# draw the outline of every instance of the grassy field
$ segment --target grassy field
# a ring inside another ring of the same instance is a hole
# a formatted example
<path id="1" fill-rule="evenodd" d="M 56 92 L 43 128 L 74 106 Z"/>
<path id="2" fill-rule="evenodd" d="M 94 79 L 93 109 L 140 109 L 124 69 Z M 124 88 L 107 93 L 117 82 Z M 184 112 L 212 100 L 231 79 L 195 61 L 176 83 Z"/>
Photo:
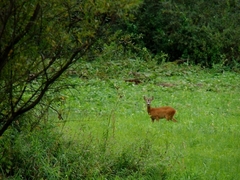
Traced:
<path id="1" fill-rule="evenodd" d="M 240 73 L 231 72 L 216 68 L 211 70 L 195 66 L 184 65 L 180 66 L 170 63 L 159 65 L 136 61 L 129 62 L 99 62 L 80 65 L 81 68 L 76 68 L 69 78 L 69 84 L 72 88 L 67 89 L 63 94 L 65 101 L 62 105 L 64 119 L 67 120 L 62 129 L 65 138 L 72 141 L 78 149 L 79 157 L 78 161 L 82 161 L 85 166 L 78 171 L 79 177 L 91 179 L 216 179 L 220 180 L 227 179 L 240 179 L 240 86 Z M 143 100 L 143 96 L 154 96 L 152 107 L 165 106 L 173 106 L 177 111 L 176 118 L 178 122 L 169 122 L 164 119 L 153 123 L 147 113 L 145 101 Z M 125 81 L 130 79 L 139 80 L 139 84 Z"/>

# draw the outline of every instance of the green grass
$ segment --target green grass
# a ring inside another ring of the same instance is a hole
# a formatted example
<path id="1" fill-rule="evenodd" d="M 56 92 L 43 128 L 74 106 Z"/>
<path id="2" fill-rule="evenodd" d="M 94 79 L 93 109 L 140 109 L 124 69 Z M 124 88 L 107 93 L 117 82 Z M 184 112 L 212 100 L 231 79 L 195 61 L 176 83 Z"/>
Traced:
<path id="1" fill-rule="evenodd" d="M 64 117 L 67 122 L 64 126 L 63 130 L 65 138 L 78 144 L 82 147 L 88 147 L 86 151 L 90 153 L 88 170 L 85 177 L 99 179 L 176 179 L 240 179 L 240 126 L 239 122 L 240 114 L 240 75 L 236 73 L 213 69 L 203 69 L 199 67 L 185 65 L 178 67 L 173 64 L 157 65 L 137 61 L 132 63 L 120 62 L 93 63 L 86 66 L 82 65 L 79 70 L 81 78 L 69 77 L 69 83 L 75 87 L 62 93 L 66 100 L 63 107 Z M 177 123 L 161 120 L 152 124 L 146 110 L 146 106 L 143 99 L 143 95 L 155 97 L 151 105 L 155 107 L 168 105 L 174 107 L 177 111 L 176 117 Z M 125 82 L 124 80 L 137 77 L 131 72 L 138 72 L 138 78 L 143 82 L 137 85 Z M 85 72 L 84 79 L 81 75 Z"/>

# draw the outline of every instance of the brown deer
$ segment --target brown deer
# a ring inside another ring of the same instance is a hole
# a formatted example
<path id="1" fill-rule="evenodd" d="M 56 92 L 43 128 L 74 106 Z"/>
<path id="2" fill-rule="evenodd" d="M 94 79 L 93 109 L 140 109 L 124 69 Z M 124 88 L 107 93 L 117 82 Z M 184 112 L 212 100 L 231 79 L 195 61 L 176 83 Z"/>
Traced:
<path id="1" fill-rule="evenodd" d="M 177 122 L 177 121 L 173 116 L 175 115 L 176 111 L 174 108 L 168 106 L 155 108 L 151 108 L 151 101 L 155 98 L 151 97 L 153 98 L 146 98 L 144 95 L 144 100 L 146 101 L 147 107 L 147 111 L 150 116 L 150 117 L 152 120 L 153 123 L 155 119 L 156 120 L 159 121 L 159 119 L 163 119 L 164 117 L 167 121 L 171 120 L 175 122 Z"/>

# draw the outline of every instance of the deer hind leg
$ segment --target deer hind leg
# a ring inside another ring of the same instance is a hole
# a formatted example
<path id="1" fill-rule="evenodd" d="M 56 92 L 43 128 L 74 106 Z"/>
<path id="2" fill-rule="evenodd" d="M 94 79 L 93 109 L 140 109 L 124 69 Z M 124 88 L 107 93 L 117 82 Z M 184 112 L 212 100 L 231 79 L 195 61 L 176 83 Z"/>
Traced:
<path id="1" fill-rule="evenodd" d="M 174 122 L 178 122 L 177 121 L 174 117 L 173 119 L 173 116 L 166 116 L 167 121 L 171 121 L 170 120 Z"/>
<path id="2" fill-rule="evenodd" d="M 174 122 L 176 122 L 178 121 L 174 118 L 172 118 L 173 123 Z"/>
<path id="3" fill-rule="evenodd" d="M 168 121 L 171 120 L 174 122 L 178 122 L 177 121 L 173 116 L 169 116 L 166 118 Z"/>
<path id="4" fill-rule="evenodd" d="M 168 121 L 172 119 L 171 116 L 165 116 L 165 119 Z"/>

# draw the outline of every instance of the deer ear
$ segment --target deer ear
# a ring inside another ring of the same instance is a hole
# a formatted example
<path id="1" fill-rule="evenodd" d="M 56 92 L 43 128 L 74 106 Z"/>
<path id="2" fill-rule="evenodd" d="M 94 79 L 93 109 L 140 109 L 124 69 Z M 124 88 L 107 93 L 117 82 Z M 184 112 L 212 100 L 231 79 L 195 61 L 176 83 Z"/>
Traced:
<path id="1" fill-rule="evenodd" d="M 153 95 L 152 97 L 152 101 L 154 99 Z"/>
<path id="2" fill-rule="evenodd" d="M 146 97 L 144 95 L 143 99 L 146 100 Z"/>

